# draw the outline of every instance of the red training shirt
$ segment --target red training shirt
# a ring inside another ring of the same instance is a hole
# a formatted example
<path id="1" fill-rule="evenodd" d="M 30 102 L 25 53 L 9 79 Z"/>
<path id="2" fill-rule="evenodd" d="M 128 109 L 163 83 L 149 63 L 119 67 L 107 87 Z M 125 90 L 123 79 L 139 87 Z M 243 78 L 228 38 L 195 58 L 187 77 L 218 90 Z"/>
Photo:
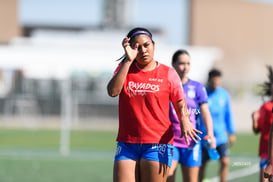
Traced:
<path id="1" fill-rule="evenodd" d="M 173 137 L 172 126 L 169 117 L 169 106 L 170 100 L 174 103 L 185 98 L 180 83 L 180 79 L 175 70 L 165 65 L 158 63 L 157 67 L 150 71 L 144 71 L 138 67 L 136 62 L 131 65 L 131 66 L 128 72 L 122 91 L 119 96 L 119 130 L 118 132 L 117 141 L 128 143 L 152 143 L 173 144 Z M 116 71 L 120 68 L 120 64 Z"/>
<path id="2" fill-rule="evenodd" d="M 273 118 L 272 107 L 273 107 L 273 103 L 271 100 L 270 102 L 266 102 L 266 103 L 262 105 L 259 111 L 258 126 L 258 127 L 260 130 L 261 134 L 260 138 L 259 151 L 259 155 L 261 159 L 267 159 L 268 157 L 268 152 L 269 138 L 270 130 Z"/>

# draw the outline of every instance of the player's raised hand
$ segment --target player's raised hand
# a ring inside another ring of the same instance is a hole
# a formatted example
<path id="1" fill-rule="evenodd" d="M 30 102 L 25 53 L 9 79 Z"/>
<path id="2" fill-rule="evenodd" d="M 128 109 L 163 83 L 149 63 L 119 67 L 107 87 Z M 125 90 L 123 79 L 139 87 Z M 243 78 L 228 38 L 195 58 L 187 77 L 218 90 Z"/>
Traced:
<path id="1" fill-rule="evenodd" d="M 123 47 L 125 51 L 126 56 L 128 60 L 127 61 L 133 62 L 135 59 L 137 55 L 138 51 L 138 46 L 137 42 L 132 48 L 132 44 L 130 44 L 130 38 L 127 38 L 127 37 L 123 39 L 122 44 Z"/>

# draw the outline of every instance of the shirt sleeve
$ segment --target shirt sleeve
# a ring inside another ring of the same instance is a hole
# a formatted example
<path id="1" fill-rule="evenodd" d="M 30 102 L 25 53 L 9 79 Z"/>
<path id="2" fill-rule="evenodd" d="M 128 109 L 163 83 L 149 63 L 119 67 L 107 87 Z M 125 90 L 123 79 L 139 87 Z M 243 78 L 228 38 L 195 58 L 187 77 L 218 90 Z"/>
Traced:
<path id="1" fill-rule="evenodd" d="M 233 119 L 231 108 L 230 99 L 229 95 L 227 93 L 226 98 L 225 114 L 225 119 L 227 130 L 229 134 L 233 134 L 235 133 L 235 129 Z"/>
<path id="2" fill-rule="evenodd" d="M 168 74 L 168 78 L 170 85 L 170 99 L 173 103 L 177 103 L 176 102 L 184 99 L 185 98 L 182 86 L 181 85 L 181 81 L 177 73 L 174 69 L 170 68 Z"/>
<path id="3" fill-rule="evenodd" d="M 200 83 L 197 88 L 197 102 L 199 106 L 203 104 L 203 103 L 207 103 L 208 102 L 208 98 L 206 88 Z"/>
<path id="4" fill-rule="evenodd" d="M 119 64 L 115 70 L 113 76 L 114 77 L 117 73 L 121 67 L 123 63 L 122 61 L 120 64 L 119 62 Z"/>

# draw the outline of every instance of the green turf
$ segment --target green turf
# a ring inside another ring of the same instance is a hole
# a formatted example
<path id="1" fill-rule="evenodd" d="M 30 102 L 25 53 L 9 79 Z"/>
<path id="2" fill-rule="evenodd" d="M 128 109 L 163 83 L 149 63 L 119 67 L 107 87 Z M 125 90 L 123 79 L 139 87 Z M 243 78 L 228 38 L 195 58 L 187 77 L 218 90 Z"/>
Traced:
<path id="1" fill-rule="evenodd" d="M 24 129 L 26 130 L 20 129 L 0 129 L 0 148 L 7 147 L 12 147 L 35 148 L 55 148 L 55 149 L 59 148 L 60 142 L 60 130 L 36 130 Z M 98 131 L 76 130 L 72 130 L 70 134 L 70 143 L 72 149 L 115 149 L 115 144 L 116 132 L 112 131 Z"/>
<path id="2" fill-rule="evenodd" d="M 7 182 L 74 182 L 74 181 L 81 182 L 89 181 L 100 182 L 105 182 L 112 181 L 112 174 L 113 158 L 115 150 L 115 145 L 116 131 L 101 131 L 73 130 L 71 133 L 71 154 L 66 157 L 60 156 L 59 149 L 60 134 L 58 130 L 34 130 L 12 129 L 0 129 L 0 181 Z M 235 171 L 241 169 L 246 168 L 258 162 L 257 153 L 259 137 L 252 134 L 238 134 L 237 138 L 237 142 L 231 149 L 231 164 L 244 164 L 240 165 L 231 166 L 231 171 Z M 211 177 L 217 175 L 218 165 L 216 162 L 210 162 L 206 176 Z M 258 173 L 233 180 L 234 182 L 253 181 L 258 181 Z M 177 176 L 177 181 L 181 181 L 181 174 L 179 170 Z"/>
<path id="3" fill-rule="evenodd" d="M 245 134 L 240 134 L 237 136 L 237 140 L 235 144 L 235 145 L 230 148 L 231 150 L 231 154 L 243 154 L 248 155 L 246 154 L 253 155 L 257 155 L 258 153 L 259 135 L 255 135 L 251 133 L 243 133 Z"/>
<path id="4" fill-rule="evenodd" d="M 0 169 L 0 177 L 1 181 L 6 182 L 56 182 L 72 182 L 107 181 L 111 181 L 111 177 L 112 163 L 109 159 L 105 160 L 103 159 L 97 160 L 85 159 L 83 160 L 67 158 L 34 158 L 36 157 L 28 158 L 24 158 L 20 157 L 16 158 L 11 158 L 7 157 L 3 158 L 1 156 L 0 161 L 1 162 Z"/>

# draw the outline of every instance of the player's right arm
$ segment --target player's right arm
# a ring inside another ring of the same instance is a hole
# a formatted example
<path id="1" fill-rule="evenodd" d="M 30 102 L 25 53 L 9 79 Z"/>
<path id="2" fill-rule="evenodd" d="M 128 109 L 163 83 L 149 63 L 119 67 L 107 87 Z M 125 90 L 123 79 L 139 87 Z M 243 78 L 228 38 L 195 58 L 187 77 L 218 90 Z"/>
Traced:
<path id="1" fill-rule="evenodd" d="M 123 87 L 127 74 L 131 64 L 130 63 L 130 62 L 125 60 L 120 67 L 116 73 L 109 82 L 107 86 L 108 95 L 112 97 L 115 97 L 119 95 Z"/>
<path id="2" fill-rule="evenodd" d="M 122 90 L 127 74 L 129 69 L 131 65 L 135 59 L 137 54 L 137 48 L 138 44 L 134 45 L 134 48 L 131 47 L 129 41 L 131 39 L 127 38 L 124 38 L 122 42 L 122 45 L 125 51 L 125 57 L 120 66 L 119 66 L 115 72 L 114 76 L 112 78 L 109 82 L 107 86 L 108 95 L 112 97 L 115 97 L 119 95 Z"/>
<path id="3" fill-rule="evenodd" d="M 261 129 L 262 128 L 263 128 L 264 123 L 266 120 L 266 112 L 265 105 L 264 105 L 257 111 L 253 112 L 252 116 L 253 124 L 253 130 L 255 134 L 259 133 Z"/>
<path id="4" fill-rule="evenodd" d="M 259 133 L 260 131 L 259 127 L 258 126 L 259 111 L 255 111 L 251 113 L 253 114 L 251 116 L 252 120 L 252 129 L 255 134 Z"/>

